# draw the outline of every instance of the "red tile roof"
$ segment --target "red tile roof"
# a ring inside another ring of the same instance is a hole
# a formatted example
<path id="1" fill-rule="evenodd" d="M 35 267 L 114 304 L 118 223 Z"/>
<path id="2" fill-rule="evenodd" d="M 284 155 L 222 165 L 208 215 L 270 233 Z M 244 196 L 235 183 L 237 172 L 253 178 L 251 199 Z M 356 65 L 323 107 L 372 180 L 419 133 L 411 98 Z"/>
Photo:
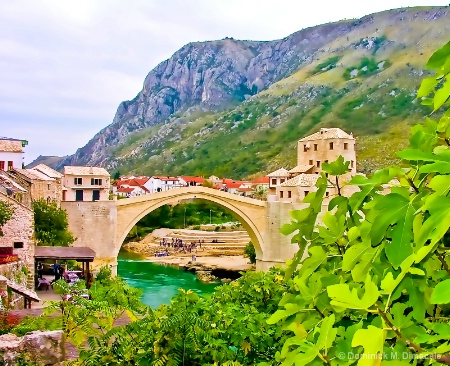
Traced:
<path id="1" fill-rule="evenodd" d="M 121 187 L 117 189 L 117 192 L 120 193 L 129 193 L 133 192 L 135 188 L 131 188 Z"/>
<path id="2" fill-rule="evenodd" d="M 270 178 L 268 177 L 258 177 L 260 178 L 256 178 L 251 181 L 252 184 L 269 184 L 270 182 Z"/>
<path id="3" fill-rule="evenodd" d="M 206 180 L 202 177 L 196 176 L 181 176 L 181 177 L 184 181 L 188 183 L 190 182 L 201 183 L 202 183 Z"/>
<path id="4" fill-rule="evenodd" d="M 178 181 L 179 179 L 175 177 L 155 177 L 153 178 L 158 178 L 163 181 Z"/>
<path id="5" fill-rule="evenodd" d="M 224 183 L 228 189 L 233 188 L 238 188 L 245 182 L 243 181 L 236 181 L 229 179 L 224 179 Z"/>
<path id="6" fill-rule="evenodd" d="M 138 185 L 142 186 L 151 178 L 147 177 L 137 177 L 132 180 L 135 181 Z"/>

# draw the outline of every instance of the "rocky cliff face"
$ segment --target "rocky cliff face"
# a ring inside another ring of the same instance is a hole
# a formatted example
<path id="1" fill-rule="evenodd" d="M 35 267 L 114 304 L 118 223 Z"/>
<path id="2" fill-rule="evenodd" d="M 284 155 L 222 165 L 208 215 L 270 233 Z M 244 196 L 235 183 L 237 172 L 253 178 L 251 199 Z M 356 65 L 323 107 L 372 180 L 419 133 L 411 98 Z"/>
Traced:
<path id="1" fill-rule="evenodd" d="M 156 172 L 177 173 L 167 168 L 167 163 L 183 164 L 205 154 L 211 157 L 208 149 L 221 150 L 223 141 L 229 141 L 227 123 L 244 134 L 252 130 L 251 142 L 268 136 L 262 134 L 267 126 L 280 130 L 289 125 L 289 133 L 303 134 L 323 123 L 344 128 L 353 117 L 350 128 L 356 133 L 377 133 L 387 127 L 381 126 L 372 132 L 363 125 L 371 115 L 367 114 L 359 123 L 357 114 L 372 105 L 373 120 L 387 117 L 397 121 L 408 118 L 402 111 L 411 110 L 400 105 L 400 98 L 395 102 L 389 100 L 392 95 L 384 94 L 384 88 L 395 87 L 394 96 L 401 94 L 404 101 L 414 99 L 414 88 L 419 84 L 426 58 L 438 46 L 445 43 L 450 22 L 448 8 L 428 7 L 393 10 L 367 16 L 357 20 L 345 21 L 304 29 L 283 39 L 265 42 L 228 39 L 188 44 L 179 50 L 169 59 L 161 63 L 147 75 L 142 89 L 134 99 L 121 103 L 111 124 L 98 133 L 72 156 L 64 158 L 58 165 L 100 165 L 112 170 L 124 167 L 123 172 L 135 170 L 140 173 L 152 174 Z M 214 113 L 226 109 L 230 111 L 224 118 L 223 113 L 202 121 L 192 136 L 186 130 L 190 115 Z M 365 57 L 375 62 L 379 70 L 366 77 L 367 66 L 358 63 Z M 148 131 L 153 125 L 156 129 L 137 142 L 130 142 L 130 134 Z M 326 107 L 318 96 L 330 88 L 332 95 L 325 97 Z M 345 107 L 360 99 L 361 103 L 354 108 Z M 216 138 L 212 148 L 203 144 Z M 266 109 L 257 109 L 258 100 Z M 385 112 L 385 106 L 393 110 L 391 114 Z M 343 75 L 346 68 L 351 69 L 348 75 Z M 369 94 L 377 92 L 376 96 L 368 98 Z M 239 147 L 247 143 L 244 137 Z M 145 165 L 150 172 L 139 168 Z M 284 151 L 286 143 L 279 146 Z M 244 165 L 249 159 L 241 159 Z"/>
<path id="2" fill-rule="evenodd" d="M 354 24 L 346 22 L 323 25 L 303 30 L 280 40 L 267 42 L 247 41 L 239 41 L 232 39 L 195 43 L 191 43 L 181 48 L 169 59 L 162 62 L 147 75 L 141 92 L 132 100 L 121 103 L 111 124 L 101 131 L 84 147 L 78 150 L 76 154 L 63 160 L 60 165 L 107 165 L 108 153 L 111 147 L 124 142 L 129 133 L 144 128 L 161 123 L 179 110 L 194 109 L 208 111 L 220 110 L 240 102 L 266 88 L 275 82 L 290 74 L 302 65 L 310 63 L 319 49 L 338 36 L 346 33 Z"/>

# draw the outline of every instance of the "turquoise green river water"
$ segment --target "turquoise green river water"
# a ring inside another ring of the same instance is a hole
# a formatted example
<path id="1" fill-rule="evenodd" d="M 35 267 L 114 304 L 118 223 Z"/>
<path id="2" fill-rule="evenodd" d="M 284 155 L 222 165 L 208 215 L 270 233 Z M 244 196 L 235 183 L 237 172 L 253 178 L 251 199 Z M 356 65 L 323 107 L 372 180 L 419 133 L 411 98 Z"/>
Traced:
<path id="1" fill-rule="evenodd" d="M 190 289 L 200 294 L 205 294 L 213 292 L 217 284 L 205 284 L 199 281 L 195 275 L 191 273 L 175 267 L 152 263 L 141 259 L 138 255 L 125 252 L 120 252 L 118 259 L 118 275 L 124 279 L 131 286 L 143 290 L 142 301 L 154 309 L 163 304 L 169 304 L 172 297 L 177 294 L 179 288 Z"/>

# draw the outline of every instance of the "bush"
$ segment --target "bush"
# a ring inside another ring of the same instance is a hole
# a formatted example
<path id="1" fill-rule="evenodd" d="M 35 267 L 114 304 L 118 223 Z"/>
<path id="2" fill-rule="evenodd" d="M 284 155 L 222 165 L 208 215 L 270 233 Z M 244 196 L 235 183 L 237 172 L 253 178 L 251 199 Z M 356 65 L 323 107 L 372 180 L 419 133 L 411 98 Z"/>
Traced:
<path id="1" fill-rule="evenodd" d="M 249 259 L 252 264 L 254 264 L 256 263 L 256 253 L 255 248 L 252 242 L 249 242 L 244 249 L 244 257 L 250 258 Z"/>

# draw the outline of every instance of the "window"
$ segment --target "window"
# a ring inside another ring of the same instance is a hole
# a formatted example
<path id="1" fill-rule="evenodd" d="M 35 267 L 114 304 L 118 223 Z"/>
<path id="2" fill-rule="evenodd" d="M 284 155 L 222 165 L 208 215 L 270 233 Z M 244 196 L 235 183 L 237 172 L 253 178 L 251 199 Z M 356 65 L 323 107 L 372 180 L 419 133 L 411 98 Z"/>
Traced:
<path id="1" fill-rule="evenodd" d="M 283 198 L 283 191 L 280 191 L 280 198 Z"/>
<path id="2" fill-rule="evenodd" d="M 308 148 L 307 150 L 307 145 L 306 144 L 303 146 L 304 150 L 302 151 L 307 152 Z"/>
<path id="3" fill-rule="evenodd" d="M 304 191 L 305 197 L 309 194 L 309 191 L 305 191 L 305 193 Z"/>
<path id="4" fill-rule="evenodd" d="M 291 192 L 292 193 L 293 192 L 289 191 L 288 192 L 288 198 L 291 198 L 292 196 Z"/>
<path id="5" fill-rule="evenodd" d="M 82 178 L 80 177 L 75 177 L 74 180 L 74 185 L 82 185 Z"/>
<path id="6" fill-rule="evenodd" d="M 317 167 L 320 168 L 320 161 L 317 161 Z"/>
<path id="7" fill-rule="evenodd" d="M 280 184 L 285 182 L 285 179 L 284 178 L 280 178 Z"/>
<path id="8" fill-rule="evenodd" d="M 16 249 L 20 249 L 24 247 L 24 243 L 22 242 L 14 242 L 14 248 Z"/>
<path id="9" fill-rule="evenodd" d="M 272 183 L 270 184 L 275 185 L 277 184 L 277 180 L 274 178 L 273 177 L 271 181 Z"/>
<path id="10" fill-rule="evenodd" d="M 102 179 L 98 178 L 91 178 L 91 185 L 95 185 L 97 186 L 102 185 Z"/>
<path id="11" fill-rule="evenodd" d="M 12 170 L 13 168 L 13 161 L 8 161 L 8 170 Z"/>
<path id="12" fill-rule="evenodd" d="M 0 170 L 5 170 L 5 161 L 0 161 Z"/>
<path id="13" fill-rule="evenodd" d="M 309 160 L 309 165 L 313 165 L 313 160 Z"/>
<path id="14" fill-rule="evenodd" d="M 48 190 L 52 189 L 51 188 L 51 184 L 46 185 L 48 186 Z"/>
<path id="15" fill-rule="evenodd" d="M 326 192 L 325 195 L 327 197 L 329 197 L 329 192 Z"/>
<path id="16" fill-rule="evenodd" d="M 329 149 L 332 150 L 333 150 L 334 146 L 334 144 L 335 143 L 331 142 L 329 144 Z"/>
<path id="17" fill-rule="evenodd" d="M 354 166 L 354 162 L 352 159 L 351 164 L 351 168 L 355 167 Z"/>
<path id="18" fill-rule="evenodd" d="M 348 150 L 348 143 L 344 143 L 344 150 Z"/>
<path id="19" fill-rule="evenodd" d="M 314 151 L 317 151 L 318 149 L 318 145 L 316 144 L 314 144 Z"/>

